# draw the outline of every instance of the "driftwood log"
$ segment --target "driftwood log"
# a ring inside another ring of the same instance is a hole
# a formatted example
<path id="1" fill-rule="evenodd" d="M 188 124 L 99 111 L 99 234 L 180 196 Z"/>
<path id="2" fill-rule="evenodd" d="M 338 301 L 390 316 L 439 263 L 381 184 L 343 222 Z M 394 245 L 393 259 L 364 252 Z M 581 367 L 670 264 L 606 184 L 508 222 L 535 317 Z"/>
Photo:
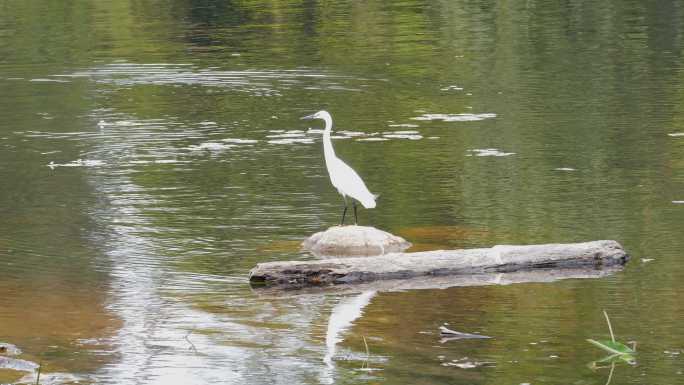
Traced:
<path id="1" fill-rule="evenodd" d="M 489 248 L 457 250 L 443 250 L 423 252 L 388 254 L 372 257 L 334 258 L 324 260 L 272 262 L 258 264 L 250 273 L 250 282 L 254 285 L 281 286 L 286 288 L 312 286 L 367 283 L 371 281 L 452 275 L 472 275 L 526 271 L 537 269 L 561 268 L 596 268 L 622 265 L 627 262 L 628 256 L 620 244 L 610 240 L 602 240 L 582 243 L 533 245 L 523 246 L 502 245 Z"/>

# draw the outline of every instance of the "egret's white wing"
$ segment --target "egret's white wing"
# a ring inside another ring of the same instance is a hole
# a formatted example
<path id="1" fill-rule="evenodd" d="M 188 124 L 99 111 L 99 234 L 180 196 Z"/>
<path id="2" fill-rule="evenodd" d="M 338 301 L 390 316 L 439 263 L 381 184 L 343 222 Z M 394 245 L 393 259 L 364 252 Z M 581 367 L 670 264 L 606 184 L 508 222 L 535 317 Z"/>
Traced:
<path id="1" fill-rule="evenodd" d="M 376 206 L 375 199 L 375 195 L 370 192 L 361 178 L 351 167 L 338 158 L 335 158 L 334 161 L 328 164 L 328 170 L 332 184 L 343 194 L 351 197 L 359 201 L 366 208 L 373 208 Z"/>

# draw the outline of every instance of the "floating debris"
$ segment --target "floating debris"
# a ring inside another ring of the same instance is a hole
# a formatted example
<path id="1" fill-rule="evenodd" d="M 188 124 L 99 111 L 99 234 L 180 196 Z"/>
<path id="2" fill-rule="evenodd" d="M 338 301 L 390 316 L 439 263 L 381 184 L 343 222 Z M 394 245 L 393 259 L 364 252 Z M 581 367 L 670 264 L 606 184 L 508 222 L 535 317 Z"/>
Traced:
<path id="1" fill-rule="evenodd" d="M 460 114 L 425 114 L 410 119 L 414 120 L 425 121 L 439 120 L 447 122 L 456 122 L 477 121 L 494 118 L 498 116 L 493 113 L 483 113 L 479 114 L 465 113 Z"/>
<path id="2" fill-rule="evenodd" d="M 488 339 L 493 337 L 484 335 L 459 332 L 454 330 L 449 329 L 444 326 L 439 326 L 440 333 L 443 337 L 447 337 L 448 340 L 461 339 Z"/>
<path id="3" fill-rule="evenodd" d="M 467 156 L 476 156 L 480 157 L 489 156 L 494 156 L 499 157 L 508 156 L 516 154 L 517 153 L 511 152 L 503 152 L 495 148 L 488 148 L 486 149 L 475 149 L 467 150 L 471 153 L 466 155 Z"/>
<path id="4" fill-rule="evenodd" d="M 643 263 L 647 263 L 650 262 L 654 260 L 653 258 L 642 258 L 639 260 Z"/>

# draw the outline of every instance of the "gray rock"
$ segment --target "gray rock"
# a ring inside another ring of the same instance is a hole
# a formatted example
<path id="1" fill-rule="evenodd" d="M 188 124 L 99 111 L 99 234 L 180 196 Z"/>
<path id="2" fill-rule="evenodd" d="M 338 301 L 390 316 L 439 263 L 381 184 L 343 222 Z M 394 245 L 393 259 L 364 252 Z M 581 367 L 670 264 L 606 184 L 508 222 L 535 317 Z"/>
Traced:
<path id="1" fill-rule="evenodd" d="M 373 256 L 402 251 L 411 246 L 409 242 L 404 239 L 373 227 L 351 225 L 353 226 L 334 226 L 325 231 L 316 233 L 304 241 L 302 245 L 305 249 L 317 256 Z"/>

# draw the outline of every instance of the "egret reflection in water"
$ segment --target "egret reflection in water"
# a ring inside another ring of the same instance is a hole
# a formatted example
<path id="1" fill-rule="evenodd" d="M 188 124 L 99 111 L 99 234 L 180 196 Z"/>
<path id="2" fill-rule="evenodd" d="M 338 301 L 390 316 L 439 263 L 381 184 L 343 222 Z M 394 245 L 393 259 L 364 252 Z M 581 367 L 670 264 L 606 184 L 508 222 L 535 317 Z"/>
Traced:
<path id="1" fill-rule="evenodd" d="M 340 335 L 351 326 L 353 322 L 363 314 L 363 309 L 369 304 L 377 292 L 370 290 L 354 296 L 342 299 L 333 309 L 328 322 L 326 337 L 326 353 L 323 360 L 331 371 L 334 368 L 333 361 L 336 351 L 336 345 L 344 340 Z M 326 371 L 326 377 L 322 379 L 324 383 L 332 383 L 334 378 L 330 372 Z"/>

